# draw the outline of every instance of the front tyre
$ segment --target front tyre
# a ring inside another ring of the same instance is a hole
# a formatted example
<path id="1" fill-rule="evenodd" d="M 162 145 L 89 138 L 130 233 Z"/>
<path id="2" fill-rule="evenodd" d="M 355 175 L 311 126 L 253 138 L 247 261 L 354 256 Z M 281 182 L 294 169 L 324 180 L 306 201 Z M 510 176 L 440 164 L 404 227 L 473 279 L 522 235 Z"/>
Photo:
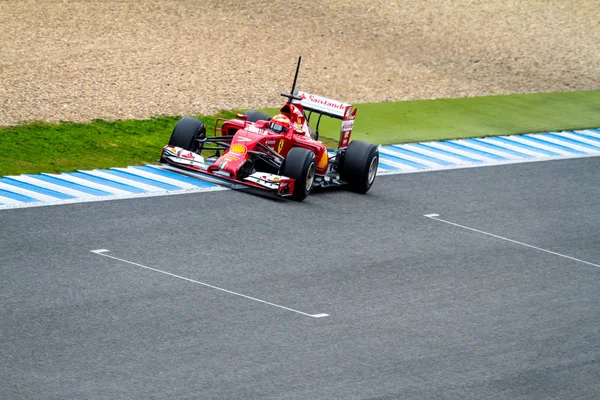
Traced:
<path id="1" fill-rule="evenodd" d="M 303 201 L 309 194 L 314 182 L 316 167 L 315 154 L 311 151 L 305 148 L 293 147 L 288 153 L 287 157 L 284 162 L 281 173 L 283 175 L 295 179 L 293 192 L 291 196 L 292 199 L 298 201 Z"/>
<path id="2" fill-rule="evenodd" d="M 179 147 L 193 152 L 197 152 L 199 147 L 199 140 L 206 138 L 206 128 L 203 122 L 195 118 L 184 116 L 176 123 L 169 141 L 169 145 Z"/>
<path id="3" fill-rule="evenodd" d="M 379 156 L 377 146 L 363 141 L 355 140 L 349 144 L 338 168 L 341 179 L 347 182 L 351 190 L 363 194 L 368 192 L 372 185 L 375 179 L 378 166 Z"/>

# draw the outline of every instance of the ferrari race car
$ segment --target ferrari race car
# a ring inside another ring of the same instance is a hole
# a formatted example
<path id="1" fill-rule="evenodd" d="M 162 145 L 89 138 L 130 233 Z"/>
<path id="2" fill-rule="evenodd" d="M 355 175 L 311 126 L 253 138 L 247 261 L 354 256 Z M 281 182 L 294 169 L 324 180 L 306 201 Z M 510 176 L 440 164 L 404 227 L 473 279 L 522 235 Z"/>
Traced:
<path id="1" fill-rule="evenodd" d="M 165 166 L 209 180 L 258 189 L 299 201 L 304 200 L 313 188 L 345 186 L 358 193 L 365 193 L 371 188 L 376 176 L 379 158 L 377 146 L 363 141 L 349 141 L 357 110 L 348 104 L 300 91 L 295 90 L 301 58 L 299 58 L 291 94 L 280 93 L 288 100 L 280 109 L 280 114 L 272 117 L 252 109 L 236 115 L 236 119 L 216 119 L 213 134 L 208 137 L 203 121 L 186 116 L 182 117 L 175 126 L 168 144 L 163 147 L 160 160 Z M 322 115 L 341 120 L 341 130 L 337 149 L 328 149 L 318 138 L 318 130 Z M 310 123 L 313 114 L 319 115 L 314 131 Z"/>

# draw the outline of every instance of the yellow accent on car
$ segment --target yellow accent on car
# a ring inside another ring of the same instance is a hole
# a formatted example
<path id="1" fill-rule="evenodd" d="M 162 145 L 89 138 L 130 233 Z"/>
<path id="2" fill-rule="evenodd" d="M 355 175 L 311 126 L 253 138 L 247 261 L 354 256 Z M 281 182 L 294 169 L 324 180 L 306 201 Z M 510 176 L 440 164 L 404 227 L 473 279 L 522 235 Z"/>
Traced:
<path id="1" fill-rule="evenodd" d="M 247 150 L 245 146 L 240 144 L 233 144 L 230 148 L 230 150 L 237 153 L 242 153 L 240 154 L 246 153 Z"/>
<path id="2" fill-rule="evenodd" d="M 324 151 L 317 165 L 319 169 L 322 169 L 327 167 L 328 163 L 328 153 L 325 151 Z"/>

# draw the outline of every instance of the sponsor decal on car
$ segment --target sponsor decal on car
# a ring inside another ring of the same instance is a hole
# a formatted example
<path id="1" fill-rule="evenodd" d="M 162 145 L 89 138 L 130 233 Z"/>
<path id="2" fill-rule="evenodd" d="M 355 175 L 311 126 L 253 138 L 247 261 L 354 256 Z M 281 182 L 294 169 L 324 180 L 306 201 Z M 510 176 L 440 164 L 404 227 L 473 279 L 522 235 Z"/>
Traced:
<path id="1" fill-rule="evenodd" d="M 352 120 L 344 120 L 342 123 L 342 130 L 346 131 L 351 130 L 352 130 L 354 122 L 354 119 L 350 119 Z"/>
<path id="2" fill-rule="evenodd" d="M 323 106 L 328 107 L 340 109 L 343 109 L 348 105 L 334 100 L 323 97 L 310 94 L 307 95 L 303 93 L 300 97 L 304 100 L 314 103 L 319 104 Z"/>
<path id="3" fill-rule="evenodd" d="M 234 144 L 230 147 L 230 151 L 241 154 L 243 154 L 247 152 L 247 150 L 245 146 L 240 144 Z"/>
<path id="4" fill-rule="evenodd" d="M 284 140 L 282 139 L 281 138 L 278 144 L 278 147 L 277 151 L 279 154 L 282 150 L 284 145 Z"/>
<path id="5" fill-rule="evenodd" d="M 271 139 L 273 140 L 267 140 L 266 143 L 268 145 L 273 145 L 277 143 L 277 140 Z"/>
<path id="6" fill-rule="evenodd" d="M 190 159 L 194 159 L 195 157 L 193 153 L 189 151 L 185 151 L 187 152 L 182 152 L 180 155 L 181 158 Z"/>

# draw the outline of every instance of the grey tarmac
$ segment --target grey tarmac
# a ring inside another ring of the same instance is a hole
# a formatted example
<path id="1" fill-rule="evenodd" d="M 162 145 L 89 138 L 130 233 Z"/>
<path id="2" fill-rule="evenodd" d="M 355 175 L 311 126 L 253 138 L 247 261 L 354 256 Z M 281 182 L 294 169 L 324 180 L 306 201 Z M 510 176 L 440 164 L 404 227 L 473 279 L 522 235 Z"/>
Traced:
<path id="1" fill-rule="evenodd" d="M 0 213 L 0 338 L 0 399 L 310 399 L 594 399 L 600 397 L 600 269 L 423 217 L 434 212 L 447 220 L 600 265 L 600 157 L 587 158 L 379 177 L 366 197 L 342 191 L 314 193 L 303 203 L 272 200 L 232 191 L 9 210 Z M 95 249 L 108 249 L 116 257 L 309 313 L 328 313 L 328 318 L 312 318 L 92 253 Z"/>

